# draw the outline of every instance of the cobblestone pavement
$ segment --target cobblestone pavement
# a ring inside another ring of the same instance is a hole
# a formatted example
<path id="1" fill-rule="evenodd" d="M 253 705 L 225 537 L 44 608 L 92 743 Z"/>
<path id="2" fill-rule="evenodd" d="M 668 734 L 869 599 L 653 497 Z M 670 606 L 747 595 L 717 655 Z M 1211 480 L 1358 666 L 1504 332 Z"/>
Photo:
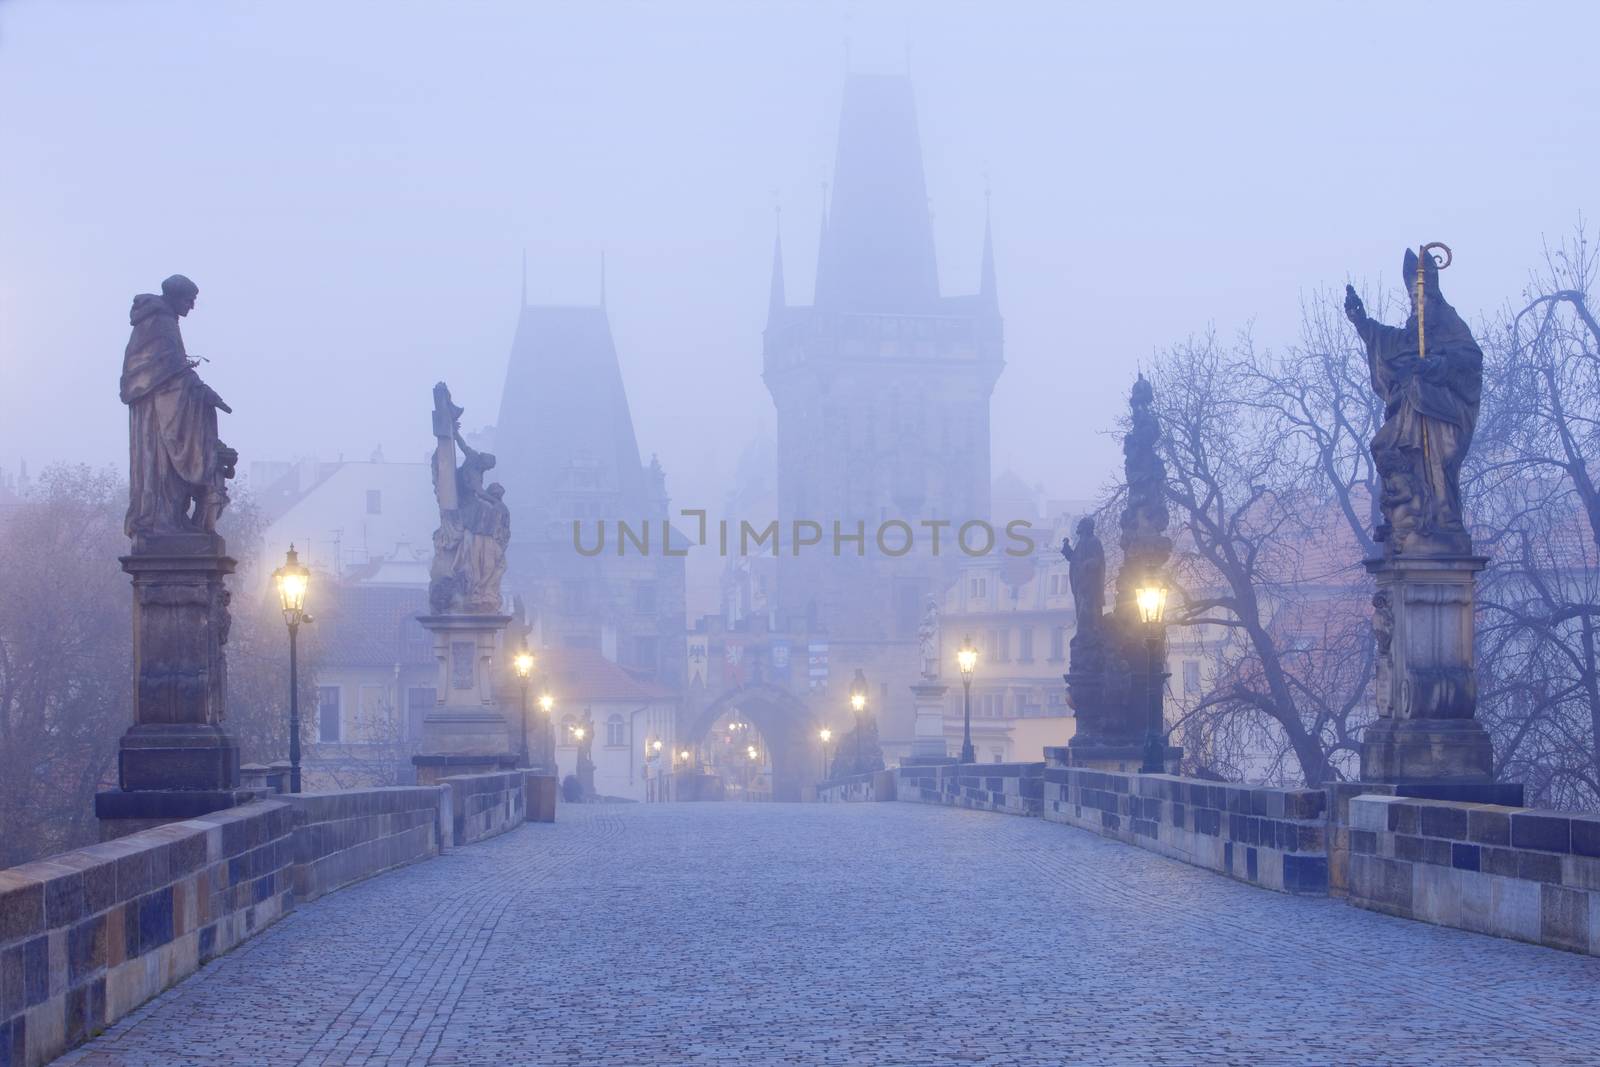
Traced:
<path id="1" fill-rule="evenodd" d="M 57 1062 L 84 1067 L 283 1064 L 618 1065 L 1210 1063 L 1594 1064 L 1600 1061 L 1600 960 L 1386 917 L 1333 901 L 1276 895 L 1073 829 L 1032 819 L 904 804 L 816 805 L 687 804 L 561 808 L 557 825 L 533 825 L 315 901 Z"/>

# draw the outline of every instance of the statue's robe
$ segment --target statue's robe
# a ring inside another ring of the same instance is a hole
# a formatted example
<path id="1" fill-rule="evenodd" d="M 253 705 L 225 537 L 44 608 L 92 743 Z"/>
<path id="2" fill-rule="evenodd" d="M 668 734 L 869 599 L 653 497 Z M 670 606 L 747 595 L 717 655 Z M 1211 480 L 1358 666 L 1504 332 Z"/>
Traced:
<path id="1" fill-rule="evenodd" d="M 1383 509 L 1390 531 L 1382 531 L 1403 547 L 1409 536 L 1440 537 L 1464 548 L 1465 531 L 1459 487 L 1460 471 L 1477 421 L 1482 385 L 1483 354 L 1464 321 L 1444 299 L 1434 296 L 1426 302 L 1423 351 L 1420 359 L 1415 315 L 1401 328 L 1369 321 L 1364 333 L 1373 388 L 1385 402 L 1385 421 L 1370 444 L 1383 483 Z"/>
<path id="2" fill-rule="evenodd" d="M 1093 630 L 1100 624 L 1104 606 L 1106 567 L 1103 545 L 1097 536 L 1092 534 L 1080 537 L 1069 558 L 1069 584 L 1074 602 L 1077 631 Z"/>
<path id="3" fill-rule="evenodd" d="M 188 513 L 191 500 L 203 502 L 214 486 L 220 484 L 216 408 L 220 402 L 188 364 L 176 313 L 161 295 L 146 294 L 135 296 L 130 315 L 132 333 L 126 349 L 120 387 L 121 399 L 129 408 L 130 446 L 130 499 L 125 521 L 126 535 L 186 532 L 202 527 L 203 503 L 192 519 Z"/>

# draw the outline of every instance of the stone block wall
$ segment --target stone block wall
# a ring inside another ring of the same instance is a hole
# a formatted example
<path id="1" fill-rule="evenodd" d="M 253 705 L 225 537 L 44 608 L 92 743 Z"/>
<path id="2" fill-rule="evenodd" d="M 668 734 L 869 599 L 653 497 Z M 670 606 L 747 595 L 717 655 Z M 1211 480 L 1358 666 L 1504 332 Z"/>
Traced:
<path id="1" fill-rule="evenodd" d="M 942 764 L 919 766 L 903 766 L 897 769 L 897 799 L 964 807 L 1021 815 L 1040 815 L 1042 807 L 1045 763 L 974 764 Z"/>
<path id="2" fill-rule="evenodd" d="M 1348 898 L 1353 904 L 1394 915 L 1600 956 L 1600 816 L 1491 805 L 1362 794 L 1348 800 Z"/>
<path id="3" fill-rule="evenodd" d="M 345 792 L 284 795 L 280 800 L 292 807 L 295 817 L 293 883 L 296 901 L 302 903 L 377 873 L 437 855 L 443 847 L 440 820 L 441 787 L 370 788 Z"/>
<path id="4" fill-rule="evenodd" d="M 281 917 L 292 905 L 293 809 L 275 800 L 258 802 L 151 829 L 0 872 L 0 1064 L 32 1067 L 50 1060 Z"/>
<path id="5" fill-rule="evenodd" d="M 451 833 L 450 844 L 458 846 L 491 837 L 516 827 L 524 821 L 526 811 L 525 778 L 523 771 L 503 772 L 456 776 L 441 779 L 439 785 L 448 790 Z"/>
<path id="6" fill-rule="evenodd" d="M 1329 866 L 1325 792 L 1205 781 L 1169 775 L 1126 774 L 1060 766 L 1054 763 L 1043 771 L 1043 818 L 1077 826 L 1266 888 L 1290 893 L 1327 894 Z"/>
<path id="7" fill-rule="evenodd" d="M 892 801 L 896 799 L 896 772 L 892 770 L 882 770 L 827 780 L 817 784 L 817 800 L 821 802 L 865 802 Z"/>

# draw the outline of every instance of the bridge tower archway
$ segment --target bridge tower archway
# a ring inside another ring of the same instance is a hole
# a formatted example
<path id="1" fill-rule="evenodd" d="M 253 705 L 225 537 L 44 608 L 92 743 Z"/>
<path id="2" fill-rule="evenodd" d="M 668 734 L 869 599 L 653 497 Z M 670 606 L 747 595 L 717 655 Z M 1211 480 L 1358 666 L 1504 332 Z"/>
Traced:
<path id="1" fill-rule="evenodd" d="M 691 744 L 700 745 L 719 720 L 735 711 L 754 726 L 766 743 L 772 769 L 773 800 L 799 801 L 803 785 L 816 781 L 820 772 L 820 759 L 817 736 L 819 722 L 806 703 L 784 688 L 761 682 L 753 682 L 729 689 L 705 706 L 692 721 L 686 739 Z"/>

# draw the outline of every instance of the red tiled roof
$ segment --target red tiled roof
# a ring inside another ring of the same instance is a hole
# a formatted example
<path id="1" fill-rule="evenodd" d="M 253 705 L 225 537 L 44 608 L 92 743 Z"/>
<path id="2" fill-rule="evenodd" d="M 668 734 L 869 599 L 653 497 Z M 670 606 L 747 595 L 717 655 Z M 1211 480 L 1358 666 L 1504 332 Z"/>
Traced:
<path id="1" fill-rule="evenodd" d="M 673 701 L 673 694 L 655 683 L 638 677 L 623 667 L 605 658 L 598 650 L 585 648 L 545 648 L 538 651 L 538 670 L 548 678 L 566 706 L 582 702 L 611 703 L 635 702 L 640 704 Z"/>

